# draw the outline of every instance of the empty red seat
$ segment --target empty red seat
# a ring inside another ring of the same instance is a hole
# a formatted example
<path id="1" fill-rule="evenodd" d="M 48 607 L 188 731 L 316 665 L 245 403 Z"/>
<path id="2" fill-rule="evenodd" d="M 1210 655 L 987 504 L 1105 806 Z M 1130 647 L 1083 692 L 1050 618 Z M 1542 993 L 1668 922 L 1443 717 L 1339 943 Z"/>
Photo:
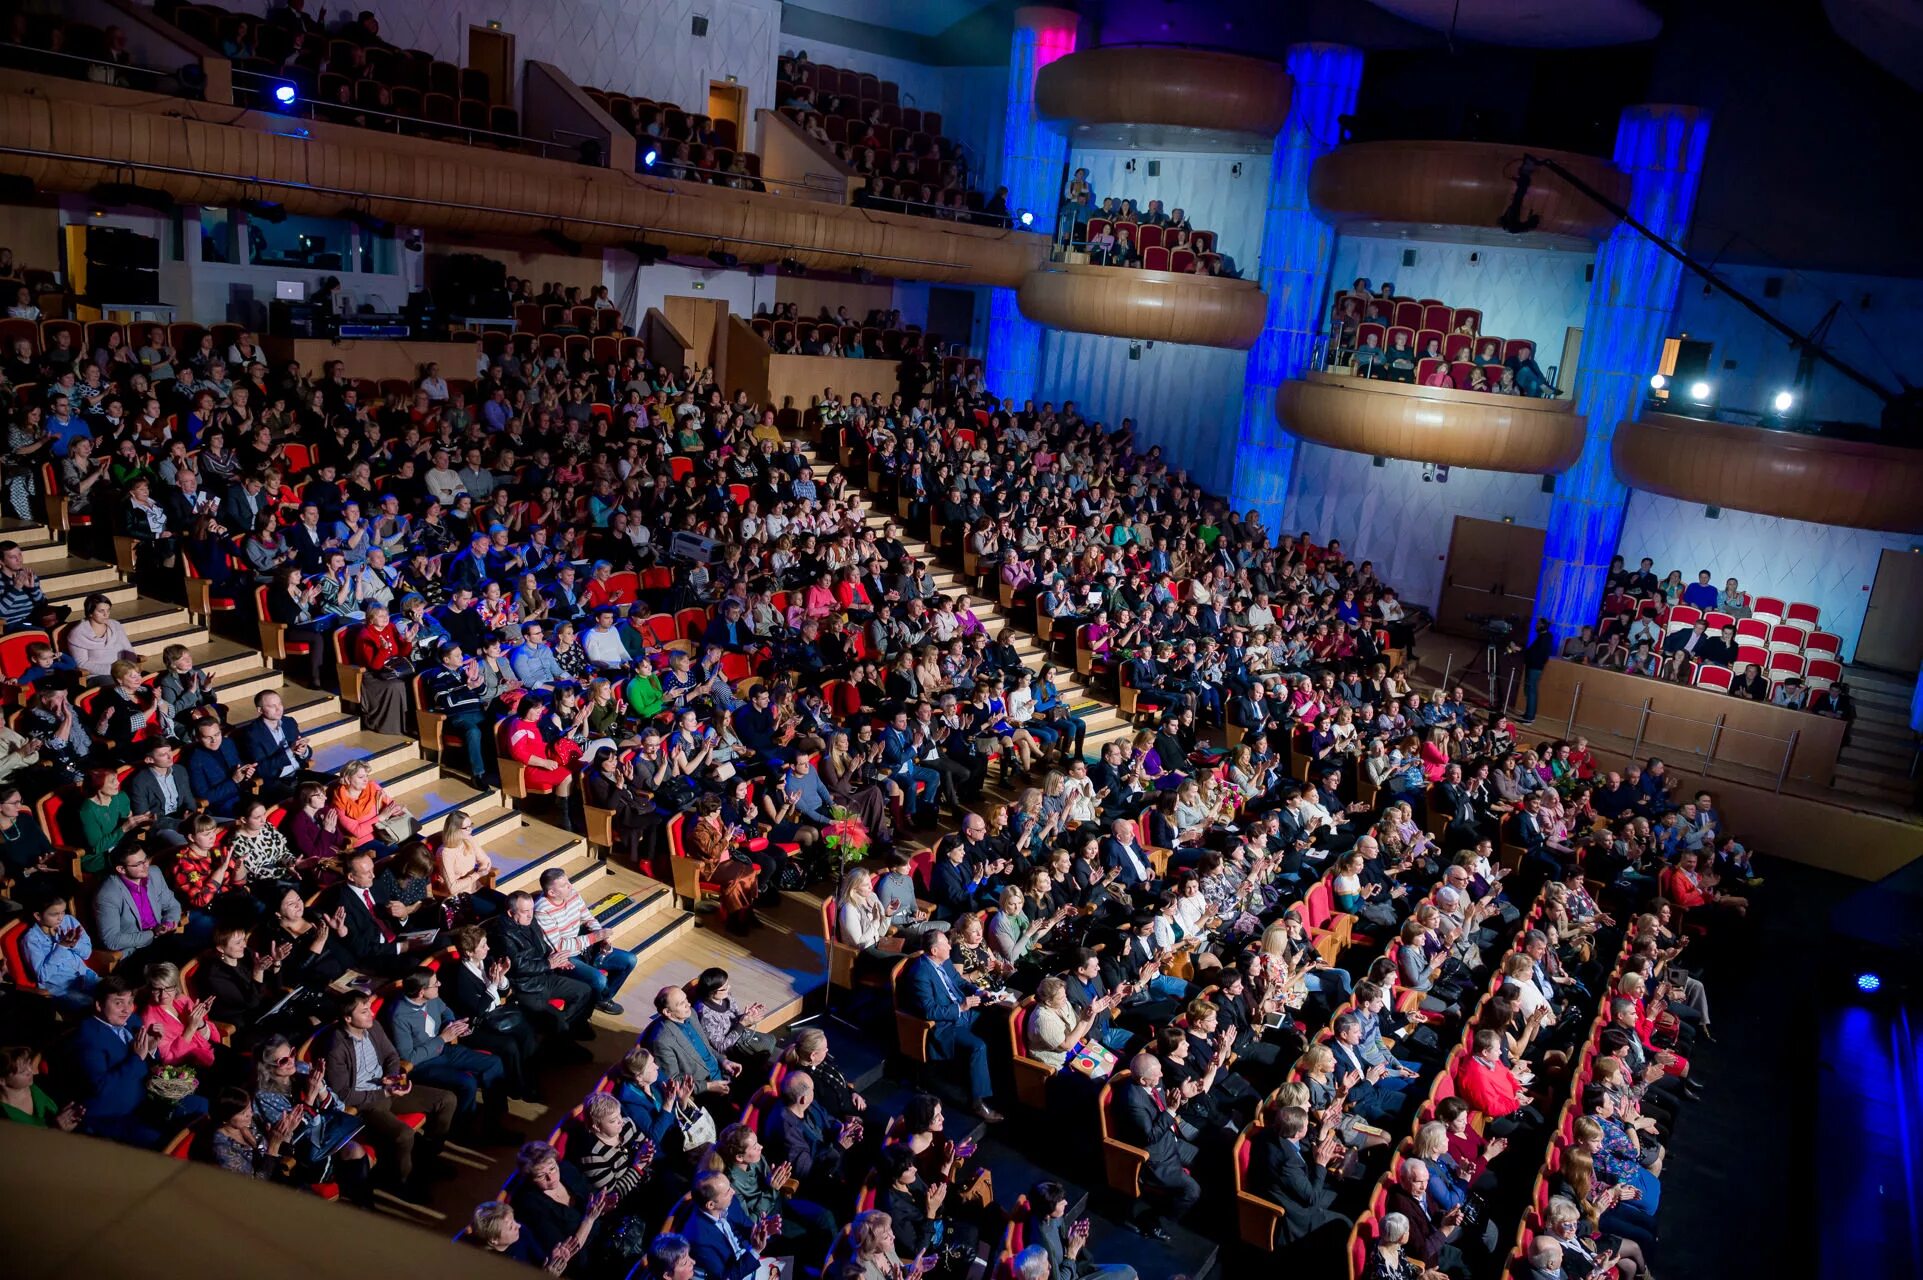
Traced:
<path id="1" fill-rule="evenodd" d="M 1734 682 L 1734 673 L 1730 668 L 1702 662 L 1696 669 L 1693 683 L 1697 686 L 1713 689 L 1722 692 L 1728 692 Z"/>
<path id="2" fill-rule="evenodd" d="M 1770 627 L 1767 646 L 1771 652 L 1790 652 L 1801 653 L 1807 634 L 1804 628 L 1783 624 Z"/>

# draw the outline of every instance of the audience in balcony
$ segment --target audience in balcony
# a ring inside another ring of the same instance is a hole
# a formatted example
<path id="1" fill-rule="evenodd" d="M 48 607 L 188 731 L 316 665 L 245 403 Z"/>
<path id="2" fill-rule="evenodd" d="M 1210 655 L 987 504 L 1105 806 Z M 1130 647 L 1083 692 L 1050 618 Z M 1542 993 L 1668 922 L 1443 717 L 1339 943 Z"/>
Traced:
<path id="1" fill-rule="evenodd" d="M 1710 569 L 1698 570 L 1695 581 L 1685 586 L 1681 569 L 1658 578 L 1651 557 L 1643 557 L 1633 570 L 1617 555 L 1609 568 L 1598 621 L 1564 642 L 1560 654 L 1564 660 L 1685 684 L 1725 687 L 1730 696 L 1852 721 L 1856 711 L 1841 669 L 1840 638 L 1814 629 L 1815 611 L 1802 623 L 1778 629 L 1781 618 L 1753 619 L 1755 598 L 1731 577 L 1717 590 Z"/>
<path id="2" fill-rule="evenodd" d="M 1369 279 L 1359 278 L 1332 303 L 1326 349 L 1326 368 L 1348 367 L 1356 376 L 1423 386 L 1538 398 L 1556 398 L 1562 394 L 1537 362 L 1535 344 L 1526 341 L 1491 339 L 1480 336 L 1481 313 L 1470 308 L 1452 308 L 1438 301 L 1397 297 L 1390 281 L 1372 294 Z"/>

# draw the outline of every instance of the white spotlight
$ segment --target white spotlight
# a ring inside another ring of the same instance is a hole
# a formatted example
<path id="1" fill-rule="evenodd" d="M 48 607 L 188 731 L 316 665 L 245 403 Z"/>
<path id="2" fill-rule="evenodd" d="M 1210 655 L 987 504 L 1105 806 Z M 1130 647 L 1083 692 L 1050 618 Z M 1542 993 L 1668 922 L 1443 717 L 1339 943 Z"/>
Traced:
<path id="1" fill-rule="evenodd" d="M 1649 380 L 1650 387 L 1654 390 L 1661 391 L 1667 386 L 1668 382 L 1667 378 L 1660 372 L 1651 376 Z"/>
<path id="2" fill-rule="evenodd" d="M 1773 398 L 1773 407 L 1778 414 L 1788 413 L 1793 406 L 1795 398 L 1792 392 L 1788 390 L 1780 390 Z"/>
<path id="3" fill-rule="evenodd" d="M 1713 391 L 1712 385 L 1706 381 L 1697 381 L 1690 386 L 1690 399 L 1700 402 L 1706 402 L 1711 398 Z"/>

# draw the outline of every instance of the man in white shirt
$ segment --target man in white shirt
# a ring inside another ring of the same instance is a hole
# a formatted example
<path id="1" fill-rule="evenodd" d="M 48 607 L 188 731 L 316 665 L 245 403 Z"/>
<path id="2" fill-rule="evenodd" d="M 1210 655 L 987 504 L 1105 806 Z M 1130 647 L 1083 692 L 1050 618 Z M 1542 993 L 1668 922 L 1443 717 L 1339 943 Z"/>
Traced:
<path id="1" fill-rule="evenodd" d="M 460 475 L 450 467 L 452 459 L 447 449 L 437 447 L 432 454 L 432 465 L 423 478 L 423 482 L 430 496 L 444 507 L 451 506 L 457 496 L 465 492 Z"/>
<path id="2" fill-rule="evenodd" d="M 597 666 L 623 668 L 630 662 L 630 656 L 615 624 L 616 610 L 613 605 L 601 605 L 594 610 L 595 625 L 581 637 L 582 647 L 589 661 Z"/>

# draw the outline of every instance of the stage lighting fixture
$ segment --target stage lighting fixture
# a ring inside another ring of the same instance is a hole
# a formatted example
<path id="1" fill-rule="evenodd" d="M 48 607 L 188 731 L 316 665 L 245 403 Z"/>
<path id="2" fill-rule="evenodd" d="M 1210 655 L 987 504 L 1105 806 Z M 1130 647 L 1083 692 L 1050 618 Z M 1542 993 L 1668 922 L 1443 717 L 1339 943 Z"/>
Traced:
<path id="1" fill-rule="evenodd" d="M 780 264 L 783 275 L 801 277 L 807 275 L 807 269 L 804 264 L 794 257 L 790 256 L 782 258 Z"/>
<path id="2" fill-rule="evenodd" d="M 1855 980 L 1858 990 L 1865 994 L 1874 994 L 1881 990 L 1882 980 L 1879 974 L 1872 972 L 1864 972 L 1858 974 Z"/>
<path id="3" fill-rule="evenodd" d="M 1712 397 L 1714 388 L 1709 382 L 1700 380 L 1691 384 L 1689 393 L 1691 399 L 1700 404 L 1707 403 Z"/>
<path id="4" fill-rule="evenodd" d="M 658 156 L 658 151 L 654 148 L 649 148 L 643 153 L 642 160 L 643 166 L 647 168 L 653 168 L 657 162 Z"/>
<path id="5" fill-rule="evenodd" d="M 1028 210 L 1022 210 L 1019 215 L 1020 224 L 1025 227 L 1029 227 L 1033 225 L 1034 221 L 1034 215 L 1032 211 Z"/>
<path id="6" fill-rule="evenodd" d="M 281 107 L 290 108 L 297 102 L 297 89 L 292 83 L 282 83 L 275 86 L 273 90 L 273 98 Z"/>
<path id="7" fill-rule="evenodd" d="M 1662 373 L 1658 373 L 1651 376 L 1649 380 L 1649 384 L 1652 390 L 1661 391 L 1667 387 L 1669 381 Z"/>
<path id="8" fill-rule="evenodd" d="M 737 256 L 722 250 L 716 250 L 710 252 L 707 256 L 712 263 L 723 268 L 732 268 L 740 264 Z"/>
<path id="9" fill-rule="evenodd" d="M 1794 394 L 1788 390 L 1780 390 L 1774 397 L 1772 403 L 1775 412 L 1779 414 L 1787 414 L 1793 406 L 1795 401 Z"/>

